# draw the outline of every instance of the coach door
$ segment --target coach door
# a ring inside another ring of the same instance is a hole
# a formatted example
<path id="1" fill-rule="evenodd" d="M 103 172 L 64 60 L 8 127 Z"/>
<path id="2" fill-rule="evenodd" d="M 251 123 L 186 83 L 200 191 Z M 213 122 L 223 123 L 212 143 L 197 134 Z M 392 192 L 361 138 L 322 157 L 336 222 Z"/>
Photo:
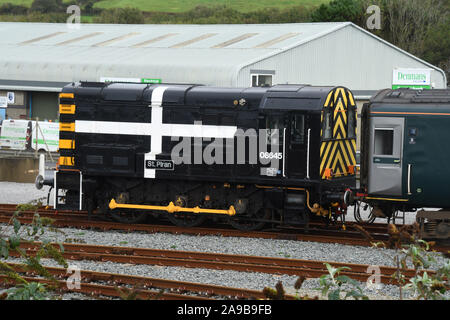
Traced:
<path id="1" fill-rule="evenodd" d="M 307 129 L 309 127 L 307 123 L 309 117 L 304 114 L 297 112 L 291 112 L 289 116 L 288 126 L 285 135 L 286 137 L 285 152 L 286 176 L 297 178 L 309 178 L 309 161 L 308 157 L 310 136 Z"/>
<path id="2" fill-rule="evenodd" d="M 404 118 L 372 117 L 371 122 L 370 131 L 371 135 L 369 147 L 369 170 L 368 193 L 389 196 L 402 196 L 402 169 L 403 147 L 403 140 Z"/>

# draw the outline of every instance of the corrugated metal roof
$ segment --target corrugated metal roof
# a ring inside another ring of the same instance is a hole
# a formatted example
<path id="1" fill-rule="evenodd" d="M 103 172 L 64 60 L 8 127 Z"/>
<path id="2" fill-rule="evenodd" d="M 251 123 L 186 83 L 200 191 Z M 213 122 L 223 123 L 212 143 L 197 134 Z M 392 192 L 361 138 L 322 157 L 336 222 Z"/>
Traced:
<path id="1" fill-rule="evenodd" d="M 49 84 L 55 83 L 55 91 L 60 89 L 59 83 L 83 80 L 98 81 L 103 77 L 140 78 L 153 78 L 168 82 L 198 83 L 228 86 L 235 85 L 238 72 L 243 67 L 302 45 L 349 26 L 356 26 L 349 22 L 323 23 L 273 24 L 229 25 L 124 25 L 82 24 L 79 29 L 71 29 L 65 24 L 37 23 L 11 23 L 5 22 L 0 24 L 0 90 L 6 81 L 28 81 L 28 91 L 30 81 L 39 87 L 39 82 L 45 83 L 45 89 L 49 90 Z M 297 63 L 307 63 L 307 59 L 301 60 Z"/>
<path id="2" fill-rule="evenodd" d="M 254 60 L 259 57 L 275 54 L 304 41 L 346 26 L 348 23 L 273 24 L 233 25 L 116 25 L 82 24 L 79 29 L 71 29 L 65 24 L 37 23 L 0 23 L 0 80 L 19 80 L 57 82 L 68 82 L 82 80 L 97 81 L 102 77 L 125 77 L 159 78 L 166 82 L 197 82 L 221 84 L 228 85 L 234 81 L 237 72 L 236 67 L 244 62 Z"/>
<path id="3" fill-rule="evenodd" d="M 64 43 L 68 46 L 91 46 L 97 43 L 107 43 L 111 40 L 110 47 L 128 47 L 161 37 L 160 41 L 149 42 L 147 47 L 173 47 L 179 43 L 186 42 L 190 48 L 209 48 L 248 34 L 255 35 L 236 42 L 234 48 L 254 48 L 279 38 L 280 41 L 275 41 L 269 47 L 275 49 L 280 49 L 302 40 L 325 32 L 331 32 L 350 23 L 311 23 L 287 24 L 211 25 L 118 25 L 96 24 L 81 24 L 79 29 L 71 29 L 65 24 L 37 23 L 0 23 L 0 44 L 15 44 L 54 45 L 58 43 Z M 205 35 L 211 35 L 203 41 L 195 41 L 189 44 L 191 40 L 199 38 Z M 164 38 L 165 34 L 176 34 L 176 37 Z M 95 32 L 95 37 L 91 36 Z"/>

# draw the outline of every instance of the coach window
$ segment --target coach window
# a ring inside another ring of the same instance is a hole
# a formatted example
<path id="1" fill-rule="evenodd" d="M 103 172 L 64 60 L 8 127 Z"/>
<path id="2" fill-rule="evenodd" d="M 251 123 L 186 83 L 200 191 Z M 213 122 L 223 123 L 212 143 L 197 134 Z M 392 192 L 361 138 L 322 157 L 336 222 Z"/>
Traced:
<path id="1" fill-rule="evenodd" d="M 252 74 L 254 75 L 251 75 L 252 79 L 252 87 L 259 87 L 272 86 L 273 81 L 273 75 L 256 74 Z"/>
<path id="2" fill-rule="evenodd" d="M 374 140 L 374 155 L 384 155 L 389 156 L 393 155 L 394 132 L 394 130 L 390 128 L 385 128 L 381 129 L 375 129 Z"/>
<path id="3" fill-rule="evenodd" d="M 305 116 L 303 115 L 294 115 L 293 120 L 291 123 L 291 143 L 296 144 L 303 144 L 305 136 L 304 132 L 305 124 Z"/>

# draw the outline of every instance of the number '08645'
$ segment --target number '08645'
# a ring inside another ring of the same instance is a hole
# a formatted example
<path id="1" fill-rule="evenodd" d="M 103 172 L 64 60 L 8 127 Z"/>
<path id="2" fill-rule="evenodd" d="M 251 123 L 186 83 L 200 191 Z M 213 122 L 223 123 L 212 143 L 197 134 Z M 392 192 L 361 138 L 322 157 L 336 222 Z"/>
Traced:
<path id="1" fill-rule="evenodd" d="M 276 159 L 281 160 L 283 156 L 284 155 L 280 152 L 260 152 L 259 155 L 260 158 L 267 159 Z"/>

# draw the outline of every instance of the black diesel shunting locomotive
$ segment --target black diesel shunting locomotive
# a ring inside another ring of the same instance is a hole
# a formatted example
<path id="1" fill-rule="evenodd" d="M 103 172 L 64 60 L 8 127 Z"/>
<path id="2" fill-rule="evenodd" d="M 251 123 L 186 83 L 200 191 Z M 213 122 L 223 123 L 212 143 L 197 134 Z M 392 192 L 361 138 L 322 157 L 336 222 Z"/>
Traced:
<path id="1" fill-rule="evenodd" d="M 123 222 L 136 222 L 144 220 L 148 213 L 167 216 L 173 223 L 183 226 L 197 226 L 208 217 L 224 218 L 236 228 L 249 230 L 262 227 L 265 223 L 282 224 L 307 224 L 311 213 L 333 219 L 345 213 L 346 190 L 355 185 L 356 119 L 356 107 L 352 93 L 344 87 L 318 87 L 298 85 L 284 85 L 262 88 L 220 88 L 190 85 L 151 85 L 124 83 L 96 83 L 80 82 L 65 86 L 60 96 L 60 155 L 58 167 L 51 182 L 55 190 L 54 207 L 58 209 L 86 209 L 91 212 L 97 208 Z"/>

